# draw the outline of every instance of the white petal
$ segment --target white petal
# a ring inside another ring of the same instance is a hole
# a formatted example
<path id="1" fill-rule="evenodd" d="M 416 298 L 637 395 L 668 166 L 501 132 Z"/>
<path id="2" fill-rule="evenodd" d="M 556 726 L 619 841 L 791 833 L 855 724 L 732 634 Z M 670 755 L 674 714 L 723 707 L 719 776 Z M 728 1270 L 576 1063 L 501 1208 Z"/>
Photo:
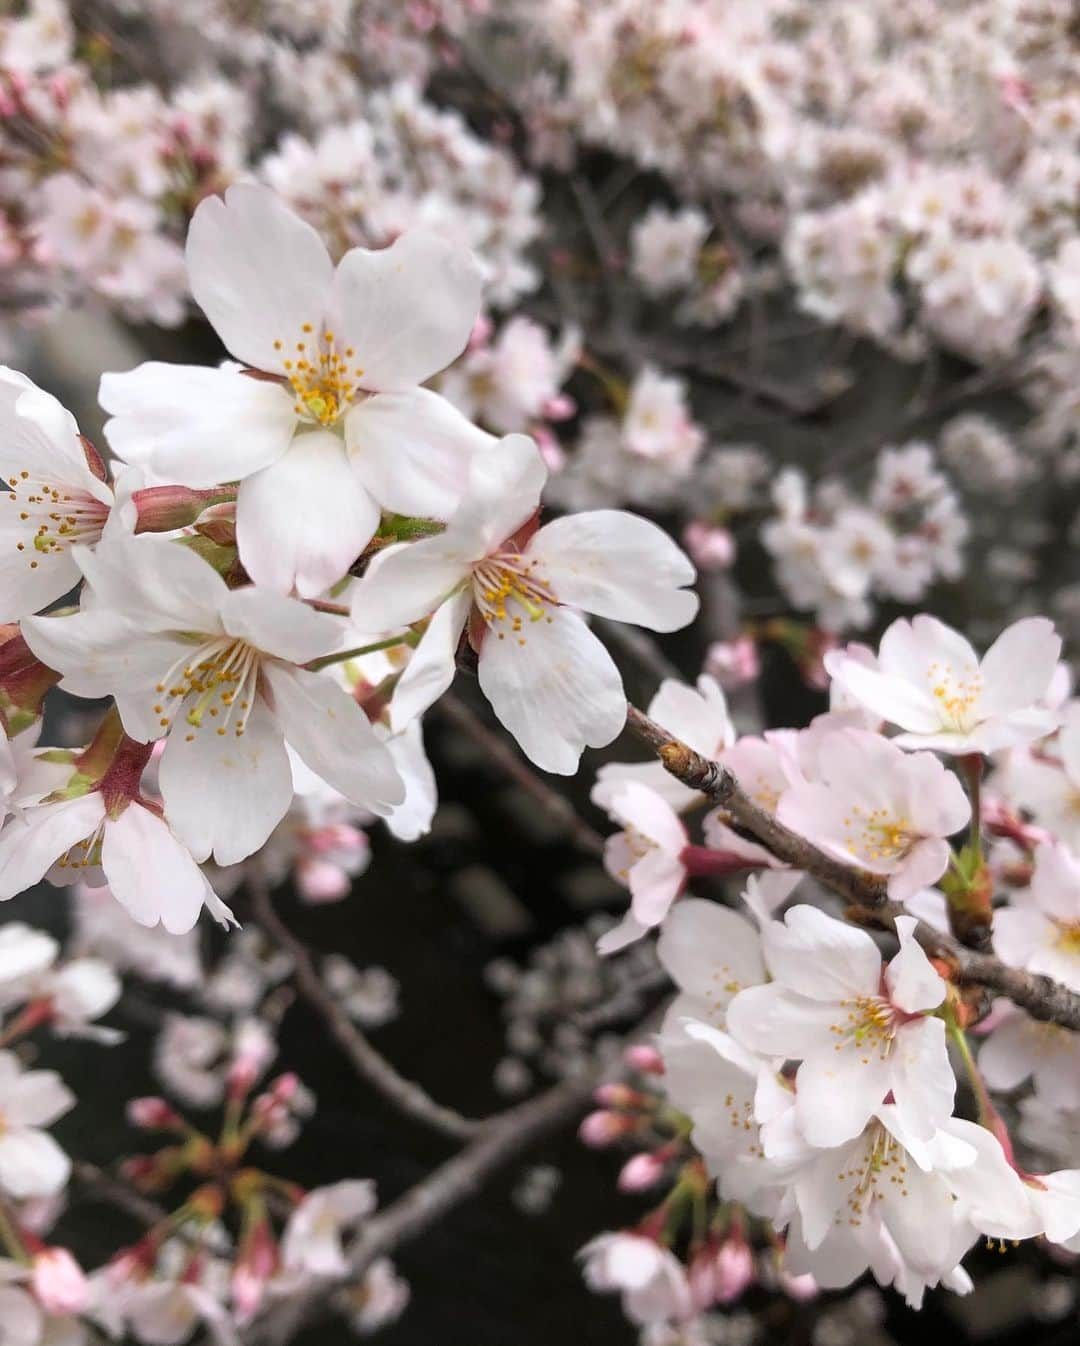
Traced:
<path id="1" fill-rule="evenodd" d="M 81 581 L 81 573 L 69 550 L 35 552 L 25 525 L 17 526 L 0 513 L 0 623 L 14 622 L 44 609 L 75 587 Z M 17 542 L 24 542 L 24 552 L 17 551 Z M 32 569 L 28 556 L 37 563 Z"/>
<path id="2" fill-rule="evenodd" d="M 445 533 L 447 541 L 478 559 L 502 544 L 536 513 L 547 477 L 547 469 L 534 441 L 524 434 L 505 436 L 490 448 L 474 454 L 470 464 L 467 490 Z"/>
<path id="3" fill-rule="evenodd" d="M 340 620 L 331 614 L 319 612 L 304 603 L 269 589 L 253 586 L 230 591 L 223 602 L 221 614 L 223 626 L 229 634 L 240 637 L 259 650 L 292 663 L 302 663 L 341 648 L 343 627 Z"/>
<path id="4" fill-rule="evenodd" d="M 209 884 L 187 850 L 176 840 L 165 821 L 137 803 L 132 803 L 106 827 L 102 850 L 102 864 L 111 892 L 138 923 L 145 926 L 155 926 L 160 922 L 169 933 L 180 934 L 192 929 L 202 911 Z"/>
<path id="5" fill-rule="evenodd" d="M 54 1139 L 44 1131 L 22 1128 L 9 1131 L 0 1137 L 0 1186 L 17 1199 L 55 1195 L 64 1187 L 70 1174 L 71 1161 Z"/>
<path id="6" fill-rule="evenodd" d="M 231 729 L 219 736 L 209 720 L 189 735 L 183 722 L 170 735 L 160 762 L 160 787 L 172 829 L 198 862 L 206 860 L 212 852 L 219 865 L 238 863 L 260 847 L 289 808 L 292 798 L 292 776 L 281 729 L 261 697 L 255 699 L 242 738 Z"/>
<path id="7" fill-rule="evenodd" d="M 727 1018 L 729 1031 L 745 1047 L 766 1056 L 797 1060 L 811 1054 L 832 1051 L 837 1039 L 836 1031 L 846 1019 L 846 1011 L 835 1004 L 824 1003 L 789 993 L 775 982 L 748 987 L 737 993 L 728 1005 Z"/>
<path id="8" fill-rule="evenodd" d="M 331 677 L 271 664 L 264 668 L 277 715 L 289 744 L 314 772 L 353 803 L 380 813 L 404 801 L 405 787 L 386 747 L 379 741 L 365 714 Z"/>
<path id="9" fill-rule="evenodd" d="M 684 589 L 696 578 L 692 563 L 664 530 L 647 520 L 622 511 L 600 510 L 560 517 L 540 529 L 527 545 L 526 556 L 537 561 L 560 601 L 607 618 L 630 622 L 659 631 L 673 631 L 687 625 L 696 615 L 699 604 L 697 595 Z"/>
<path id="10" fill-rule="evenodd" d="M 0 900 L 7 900 L 42 880 L 56 860 L 79 842 L 92 835 L 104 815 L 104 805 L 100 794 L 94 792 L 77 799 L 36 807 L 10 819 L 0 833 Z"/>
<path id="11" fill-rule="evenodd" d="M 660 961 L 682 991 L 703 999 L 716 1009 L 724 1009 L 738 991 L 764 981 L 765 973 L 758 932 L 750 922 L 730 909 L 697 898 L 686 898 L 675 906 L 663 926 L 657 948 Z"/>
<path id="12" fill-rule="evenodd" d="M 256 369 L 280 371 L 283 359 L 275 340 L 291 346 L 300 338 L 304 323 L 310 323 L 319 333 L 331 298 L 334 268 L 322 240 L 313 228 L 286 208 L 276 195 L 264 187 L 242 183 L 231 186 L 223 198 L 207 196 L 196 209 L 187 236 L 186 257 L 191 293 L 233 356 Z"/>
<path id="13" fill-rule="evenodd" d="M 799 904 L 787 912 L 783 923 L 773 921 L 763 929 L 763 944 L 766 962 L 772 974 L 788 989 L 814 999 L 835 1001 L 877 993 L 882 959 L 873 940 L 865 931 L 856 929 L 807 904 Z"/>
<path id="14" fill-rule="evenodd" d="M 891 1075 L 888 1058 L 870 1047 L 844 1043 L 839 1051 L 832 1044 L 803 1062 L 796 1075 L 796 1107 L 799 1121 L 808 1142 L 815 1146 L 830 1147 L 854 1138 L 860 1134 L 875 1111 L 883 1102 L 890 1086 Z"/>
<path id="15" fill-rule="evenodd" d="M 438 801 L 438 793 L 435 775 L 424 749 L 421 721 L 416 717 L 401 731 L 384 740 L 396 767 L 404 782 L 406 794 L 404 802 L 391 810 L 386 819 L 386 825 L 393 836 L 402 841 L 410 842 L 428 834 Z"/>
<path id="16" fill-rule="evenodd" d="M 574 774 L 585 746 L 603 747 L 617 737 L 626 720 L 626 705 L 621 676 L 609 654 L 576 614 L 558 607 L 542 619 L 529 625 L 520 638 L 490 630 L 483 641 L 479 661 L 479 683 L 501 723 L 516 739 L 528 757 L 542 769 L 564 775 Z"/>
<path id="17" fill-rule="evenodd" d="M 395 544 L 375 554 L 354 594 L 350 619 L 358 629 L 365 631 L 384 631 L 402 627 L 433 612 L 471 573 L 470 561 L 446 543 L 443 537 L 432 537 L 412 543 Z"/>
<path id="18" fill-rule="evenodd" d="M 445 520 L 450 518 L 467 489 L 472 456 L 496 445 L 497 441 L 465 418 L 449 401 L 428 389 L 414 388 L 400 392 L 375 395 L 351 408 L 345 419 L 345 439 L 354 472 L 383 508 L 407 515 Z"/>
<path id="19" fill-rule="evenodd" d="M 220 575 L 188 547 L 161 536 L 145 536 L 113 538 L 92 550 L 80 546 L 72 552 L 101 606 L 115 610 L 150 631 L 176 630 L 213 632 L 219 629 L 216 614 L 228 591 Z"/>
<path id="20" fill-rule="evenodd" d="M 904 679 L 866 667 L 859 659 L 834 654 L 828 661 L 828 670 L 836 682 L 861 705 L 887 720 L 915 733 L 931 733 L 941 728 L 943 718 L 930 693 Z"/>
<path id="21" fill-rule="evenodd" d="M 689 842 L 687 831 L 672 808 L 663 797 L 637 782 L 629 782 L 616 793 L 611 804 L 611 815 L 625 827 L 631 828 L 677 858 Z"/>
<path id="22" fill-rule="evenodd" d="M 1036 617 L 1019 620 L 1001 633 L 987 652 L 981 663 L 983 690 L 979 700 L 980 712 L 985 715 L 998 715 L 1028 708 L 1042 700 L 1048 690 L 1060 657 L 1062 642 L 1051 621 L 1045 618 Z"/>
<path id="23" fill-rule="evenodd" d="M 943 1020 L 931 1017 L 924 1017 L 905 1024 L 898 1029 L 890 1055 L 891 1085 L 901 1123 L 913 1136 L 928 1141 L 951 1115 L 956 1091 L 956 1079 L 949 1061 Z"/>
<path id="24" fill-rule="evenodd" d="M 163 480 L 201 489 L 244 478 L 276 461 L 287 449 L 297 422 L 292 397 L 281 385 L 247 377 L 235 367 L 214 368 L 147 362 L 128 372 L 103 374 L 98 399 L 111 417 L 105 424 L 105 436 L 114 453 L 126 462 L 147 467 Z"/>
<path id="25" fill-rule="evenodd" d="M 75 1106 L 76 1098 L 57 1072 L 50 1070 L 29 1070 L 21 1073 L 4 1095 L 4 1113 L 8 1124 L 20 1126 L 49 1126 Z"/>
<path id="26" fill-rule="evenodd" d="M 630 870 L 628 879 L 632 900 L 631 908 L 636 921 L 653 928 L 662 922 L 679 893 L 686 879 L 686 872 L 678 860 L 657 847 L 647 852 Z"/>
<path id="27" fill-rule="evenodd" d="M 431 231 L 413 229 L 401 235 L 390 248 L 376 251 L 354 248 L 341 259 L 335 280 L 344 337 L 355 352 L 355 364 L 363 369 L 361 386 L 374 391 L 395 391 L 420 385 L 452 362 L 463 351 L 480 309 L 481 273 L 473 255 Z"/>
<path id="28" fill-rule="evenodd" d="M 471 603 L 469 591 L 461 591 L 439 606 L 397 684 L 390 704 L 390 720 L 395 733 L 401 732 L 426 711 L 452 684 L 456 671 L 456 653 Z"/>
<path id="29" fill-rule="evenodd" d="M 917 1014 L 924 1010 L 935 1009 L 945 998 L 945 982 L 934 969 L 922 946 L 915 937 L 916 919 L 912 916 L 897 916 L 896 921 L 896 932 L 900 939 L 900 951 L 885 970 L 885 980 L 892 1003 L 909 1014 Z"/>
<path id="30" fill-rule="evenodd" d="M 237 499 L 237 539 L 241 560 L 253 581 L 285 593 L 295 590 L 304 597 L 316 597 L 339 581 L 376 532 L 380 516 L 379 508 L 352 471 L 339 438 L 328 431 L 316 430 L 297 434 L 285 455 L 242 482 Z"/>
<path id="31" fill-rule="evenodd" d="M 50 394 L 39 388 L 26 376 L 5 366 L 0 366 L 0 475 L 10 478 L 25 470 L 34 478 L 66 482 L 86 490 L 104 503 L 110 500 L 110 489 L 90 471 L 74 417 Z"/>
<path id="32" fill-rule="evenodd" d="M 677 679 L 669 678 L 662 681 L 648 708 L 648 715 L 664 728 L 696 750 L 710 758 L 735 743 L 736 733 L 729 716 L 725 694 L 715 679 L 707 675 L 698 677 L 696 688 L 691 688 Z"/>

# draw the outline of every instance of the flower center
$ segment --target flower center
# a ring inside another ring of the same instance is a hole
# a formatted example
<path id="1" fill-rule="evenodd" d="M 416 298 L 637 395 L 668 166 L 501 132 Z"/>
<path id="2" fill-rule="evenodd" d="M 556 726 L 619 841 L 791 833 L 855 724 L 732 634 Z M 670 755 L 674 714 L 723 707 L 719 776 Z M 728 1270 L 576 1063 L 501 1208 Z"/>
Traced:
<path id="1" fill-rule="evenodd" d="M 499 639 L 504 639 L 508 630 L 523 647 L 526 643 L 526 622 L 553 621 L 548 610 L 559 602 L 548 584 L 534 574 L 535 563 L 518 553 L 505 552 L 488 558 L 475 567 L 473 574 L 474 603 L 488 627 L 494 629 Z"/>
<path id="2" fill-rule="evenodd" d="M 838 1182 L 850 1184 L 843 1211 L 838 1214 L 837 1220 L 858 1227 L 874 1201 L 881 1195 L 880 1184 L 887 1182 L 903 1195 L 907 1194 L 906 1176 L 908 1171 L 906 1151 L 880 1122 L 874 1121 L 868 1129 L 861 1149 L 856 1151 L 848 1168 L 837 1173 Z"/>
<path id="3" fill-rule="evenodd" d="M 830 1032 L 836 1037 L 835 1050 L 840 1051 L 850 1046 L 863 1053 L 863 1064 L 869 1064 L 874 1054 L 883 1058 L 889 1055 L 896 1030 L 896 1015 L 890 1002 L 881 996 L 866 996 L 840 1001 L 840 1008 L 846 1012 L 841 1022 L 830 1025 Z"/>
<path id="4" fill-rule="evenodd" d="M 204 722 L 223 738 L 231 727 L 236 737 L 242 737 L 256 692 L 261 659 L 260 652 L 243 640 L 228 635 L 203 643 L 188 662 L 178 661 L 155 689 L 161 699 L 153 708 L 162 728 L 169 728 L 179 708 L 190 731 L 185 734 L 186 741 L 191 742 Z"/>
<path id="5" fill-rule="evenodd" d="M 62 483 L 35 478 L 26 470 L 8 480 L 8 511 L 14 511 L 18 518 L 16 550 L 24 554 L 30 569 L 37 569 L 41 557 L 59 554 L 76 544 L 92 545 L 99 541 L 111 507 L 86 492 Z"/>
<path id="6" fill-rule="evenodd" d="M 931 690 L 946 724 L 956 731 L 965 732 L 971 728 L 976 718 L 976 711 L 983 687 L 982 678 L 976 669 L 959 672 L 950 665 L 944 665 L 935 661 L 928 666 L 927 676 L 931 684 Z"/>
<path id="7" fill-rule="evenodd" d="M 1055 947 L 1068 955 L 1080 957 L 1080 921 L 1066 922 L 1057 921 L 1055 924 L 1057 932 L 1054 942 Z"/>
<path id="8" fill-rule="evenodd" d="M 844 826 L 849 829 L 843 840 L 844 847 L 863 861 L 874 863 L 888 863 L 904 856 L 910 848 L 913 838 L 910 819 L 903 817 L 894 817 L 884 807 L 866 811 L 857 804 L 852 806 L 844 819 Z"/>
<path id="9" fill-rule="evenodd" d="M 325 426 L 333 425 L 344 415 L 359 389 L 358 380 L 364 375 L 364 369 L 355 364 L 355 350 L 350 346 L 339 348 L 335 334 L 326 328 L 316 337 L 313 324 L 304 323 L 301 339 L 290 344 L 282 340 L 274 340 L 274 349 L 289 356 L 281 361 L 294 396 L 294 411 L 300 418 Z"/>
<path id="10" fill-rule="evenodd" d="M 102 819 L 93 833 L 73 845 L 59 857 L 55 863 L 58 869 L 84 869 L 99 866 L 101 862 L 101 851 L 106 820 Z"/>

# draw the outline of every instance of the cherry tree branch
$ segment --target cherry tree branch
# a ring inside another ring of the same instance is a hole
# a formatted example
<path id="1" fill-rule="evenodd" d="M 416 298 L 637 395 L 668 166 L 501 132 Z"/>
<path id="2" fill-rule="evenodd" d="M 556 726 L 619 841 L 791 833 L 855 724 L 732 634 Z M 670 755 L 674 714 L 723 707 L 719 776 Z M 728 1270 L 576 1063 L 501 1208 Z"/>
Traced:
<path id="1" fill-rule="evenodd" d="M 266 933 L 293 961 L 293 977 L 302 995 L 322 1017 L 356 1073 L 407 1116 L 456 1139 L 468 1139 L 478 1134 L 485 1125 L 484 1121 L 469 1118 L 431 1098 L 421 1086 L 403 1076 L 377 1051 L 349 1017 L 342 1006 L 326 989 L 305 946 L 287 927 L 274 908 L 267 882 L 256 866 L 251 864 L 247 883 L 255 916 Z"/>
<path id="2" fill-rule="evenodd" d="M 876 912 L 892 918 L 901 910 L 889 901 L 884 879 L 835 860 L 810 842 L 784 826 L 752 800 L 729 769 L 700 755 L 632 705 L 628 707 L 628 728 L 653 749 L 667 770 L 685 785 L 723 806 L 736 824 L 747 830 L 778 859 L 806 872 L 865 912 Z M 982 986 L 1008 998 L 1036 1019 L 1080 1031 L 1080 995 L 1044 976 L 1008 967 L 993 956 L 969 949 L 920 921 L 916 934 L 928 951 L 949 961 L 959 982 Z"/>
<path id="3" fill-rule="evenodd" d="M 438 701 L 438 708 L 453 725 L 467 734 L 483 749 L 486 759 L 501 769 L 513 782 L 530 795 L 549 817 L 582 849 L 598 857 L 603 855 L 605 842 L 603 837 L 580 816 L 572 803 L 554 789 L 534 771 L 506 739 L 487 727 L 480 718 L 460 699 L 448 692 Z"/>

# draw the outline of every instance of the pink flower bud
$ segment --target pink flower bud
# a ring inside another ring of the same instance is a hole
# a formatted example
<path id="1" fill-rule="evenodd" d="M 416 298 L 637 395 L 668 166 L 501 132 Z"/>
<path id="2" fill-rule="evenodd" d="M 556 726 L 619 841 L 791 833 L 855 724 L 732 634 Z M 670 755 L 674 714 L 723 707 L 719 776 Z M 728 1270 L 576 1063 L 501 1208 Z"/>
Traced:
<path id="1" fill-rule="evenodd" d="M 617 1180 L 617 1186 L 620 1191 L 626 1193 L 645 1191 L 655 1186 L 663 1176 L 667 1165 L 663 1159 L 654 1154 L 644 1153 L 631 1157 L 623 1167 Z"/>
<path id="2" fill-rule="evenodd" d="M 799 1302 L 807 1302 L 817 1297 L 820 1292 L 819 1286 L 813 1276 L 809 1272 L 794 1276 L 781 1271 L 778 1278 L 780 1286 L 789 1297 Z"/>
<path id="3" fill-rule="evenodd" d="M 178 485 L 165 485 L 136 490 L 132 496 L 137 512 L 136 532 L 164 532 L 190 526 L 211 506 L 230 496 L 230 491 L 221 489 L 196 490 Z"/>
<path id="4" fill-rule="evenodd" d="M 736 546 L 733 536 L 726 528 L 697 521 L 693 521 L 684 528 L 682 536 L 683 546 L 701 570 L 724 570 L 730 568 L 736 557 Z"/>
<path id="5" fill-rule="evenodd" d="M 601 1107 L 608 1108 L 633 1109 L 641 1108 L 651 1102 L 650 1096 L 621 1083 L 609 1083 L 598 1086 L 593 1093 L 593 1098 Z"/>
<path id="6" fill-rule="evenodd" d="M 635 1123 L 632 1119 L 610 1111 L 602 1110 L 592 1112 L 583 1119 L 578 1131 L 579 1139 L 586 1145 L 593 1148 L 604 1148 L 632 1130 Z"/>
<path id="7" fill-rule="evenodd" d="M 665 1068 L 663 1060 L 659 1052 L 649 1044 L 633 1044 L 624 1050 L 623 1057 L 626 1063 L 634 1069 L 643 1073 L 661 1075 L 665 1074 Z"/>
<path id="8" fill-rule="evenodd" d="M 287 1105 L 292 1101 L 300 1087 L 300 1078 L 295 1072 L 285 1072 L 270 1083 L 270 1091 L 277 1103 Z"/>
<path id="9" fill-rule="evenodd" d="M 470 353 L 483 348 L 490 342 L 494 330 L 492 320 L 484 314 L 479 314 L 475 322 L 469 337 L 466 349 Z"/>
<path id="10" fill-rule="evenodd" d="M 752 1249 L 741 1235 L 733 1235 L 726 1240 L 717 1251 L 715 1262 L 716 1272 L 715 1290 L 717 1303 L 730 1304 L 739 1298 L 755 1281 L 755 1269 Z"/>
<path id="11" fill-rule="evenodd" d="M 127 1118 L 130 1124 L 141 1129 L 154 1130 L 171 1129 L 182 1125 L 182 1119 L 167 1101 L 160 1097 L 148 1096 L 129 1100 L 126 1109 Z"/>
<path id="12" fill-rule="evenodd" d="M 54 1246 L 45 1249 L 34 1257 L 31 1282 L 34 1295 L 47 1312 L 59 1316 L 68 1316 L 82 1312 L 89 1306 L 91 1295 L 89 1283 L 79 1265 L 66 1249 Z"/>
<path id="13" fill-rule="evenodd" d="M 754 681 L 760 673 L 760 661 L 756 643 L 748 636 L 741 636 L 732 641 L 715 642 L 709 646 L 705 660 L 705 671 L 717 679 L 723 687 L 732 690 Z"/>
<path id="14" fill-rule="evenodd" d="M 296 872 L 297 888 L 302 899 L 311 904 L 325 904 L 339 901 L 348 896 L 352 886 L 350 877 L 342 868 L 326 860 L 306 858 L 297 865 Z"/>

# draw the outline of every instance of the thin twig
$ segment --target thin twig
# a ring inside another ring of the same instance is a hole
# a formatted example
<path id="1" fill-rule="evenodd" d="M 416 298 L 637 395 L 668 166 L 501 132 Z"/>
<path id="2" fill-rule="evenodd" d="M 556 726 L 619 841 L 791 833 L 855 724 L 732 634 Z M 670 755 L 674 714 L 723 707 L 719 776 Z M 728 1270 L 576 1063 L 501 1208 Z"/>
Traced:
<path id="1" fill-rule="evenodd" d="M 268 884 L 254 865 L 248 884 L 255 916 L 268 936 L 291 956 L 294 967 L 294 978 L 301 993 L 323 1018 L 356 1073 L 407 1116 L 432 1127 L 455 1139 L 468 1139 L 478 1134 L 484 1126 L 484 1121 L 469 1118 L 431 1098 L 421 1086 L 401 1075 L 372 1045 L 349 1017 L 342 1006 L 326 989 L 305 946 L 286 926 L 274 908 Z"/>
<path id="2" fill-rule="evenodd" d="M 492 762 L 523 790 L 527 792 L 556 823 L 584 850 L 601 857 L 604 851 L 604 837 L 581 818 L 572 804 L 543 780 L 504 738 L 494 732 L 463 702 L 452 694 L 445 694 L 438 703 L 438 708 L 452 724 L 467 734 L 482 747 L 486 760 Z"/>
<path id="3" fill-rule="evenodd" d="M 703 793 L 727 810 L 733 821 L 753 835 L 776 857 L 807 873 L 866 912 L 888 918 L 898 911 L 889 900 L 883 878 L 840 863 L 780 823 L 745 794 L 731 770 L 698 754 L 630 704 L 627 726 L 654 750 L 667 770 L 684 784 Z M 965 948 L 955 940 L 920 921 L 915 933 L 928 950 L 950 962 L 958 981 L 987 988 L 1009 998 L 1034 1018 L 1076 1030 L 1080 1029 L 1080 995 L 1042 975 L 1011 968 L 990 955 Z"/>

